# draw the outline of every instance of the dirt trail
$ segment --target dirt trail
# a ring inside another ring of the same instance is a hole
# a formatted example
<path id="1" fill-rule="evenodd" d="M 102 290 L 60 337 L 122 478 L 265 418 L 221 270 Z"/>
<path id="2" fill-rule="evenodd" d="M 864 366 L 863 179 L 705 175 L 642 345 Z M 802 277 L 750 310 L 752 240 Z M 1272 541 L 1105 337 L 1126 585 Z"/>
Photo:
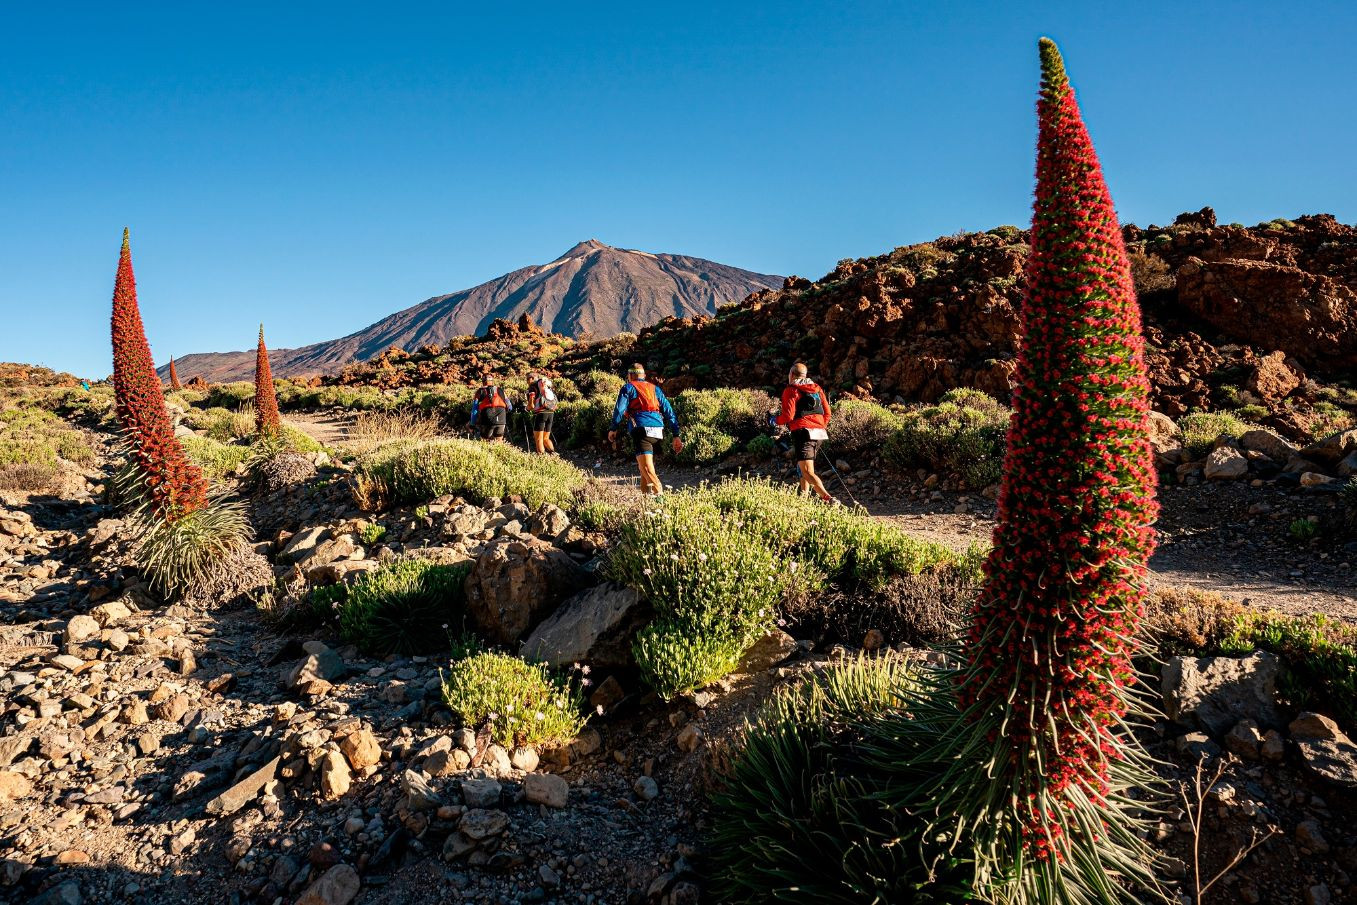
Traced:
<path id="1" fill-rule="evenodd" d="M 353 418 L 322 413 L 291 413 L 282 418 L 284 424 L 301 431 L 322 444 L 329 445 L 342 445 L 348 440 L 349 430 L 353 423 Z"/>

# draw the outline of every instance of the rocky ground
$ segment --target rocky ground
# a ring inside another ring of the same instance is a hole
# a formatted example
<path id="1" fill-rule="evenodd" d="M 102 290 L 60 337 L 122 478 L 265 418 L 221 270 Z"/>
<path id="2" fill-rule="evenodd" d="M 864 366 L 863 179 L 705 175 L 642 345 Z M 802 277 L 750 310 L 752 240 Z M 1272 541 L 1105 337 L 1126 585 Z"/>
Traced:
<path id="1" fill-rule="evenodd" d="M 438 658 L 369 658 L 323 631 L 281 635 L 273 629 L 287 601 L 266 612 L 247 604 L 213 608 L 157 605 L 125 562 L 116 514 L 101 503 L 94 475 L 65 497 L 7 498 L 0 521 L 0 902 L 48 903 L 297 902 L 306 905 L 467 902 L 689 903 L 703 901 L 704 794 L 742 719 L 775 687 L 855 651 L 770 635 L 735 678 L 671 705 L 658 701 L 624 668 L 599 668 L 591 676 L 591 704 L 603 710 L 577 740 L 552 750 L 503 749 L 457 726 L 441 699 Z M 1260 833 L 1278 831 L 1213 888 L 1204 900 L 1323 904 L 1355 900 L 1357 776 L 1357 750 L 1339 728 L 1316 716 L 1292 714 L 1275 701 L 1276 663 L 1262 656 L 1177 662 L 1166 698 L 1170 717 L 1148 736 L 1168 775 L 1189 782 L 1197 753 L 1230 751 L 1221 780 L 1207 792 L 1199 833 L 1192 794 L 1153 828 L 1153 837 L 1172 857 L 1169 879 L 1179 897 L 1194 890 L 1192 842 L 1200 838 L 1203 883 Z M 604 539 L 573 526 L 560 511 L 530 511 L 511 500 L 487 509 L 452 498 L 380 515 L 387 536 L 367 545 L 359 537 L 372 516 L 354 509 L 341 464 L 293 461 L 252 497 L 263 553 L 292 580 L 335 581 L 405 552 L 477 564 L 482 596 L 496 609 L 509 605 L 515 585 L 551 568 L 588 571 Z M 1212 481 L 1166 488 L 1157 581 L 1203 583 L 1262 606 L 1357 618 L 1355 550 L 1322 538 L 1298 545 L 1286 529 L 1295 517 L 1328 517 L 1333 495 L 1297 484 Z M 903 483 L 869 462 L 843 465 L 830 487 L 913 531 L 958 545 L 988 537 L 994 505 L 984 494 L 948 490 L 946 478 L 924 474 Z M 589 458 L 578 464 L 625 486 L 630 462 Z M 537 633 L 538 647 L 569 659 L 570 633 Z M 668 470 L 664 477 L 676 485 L 718 477 L 712 471 Z"/>

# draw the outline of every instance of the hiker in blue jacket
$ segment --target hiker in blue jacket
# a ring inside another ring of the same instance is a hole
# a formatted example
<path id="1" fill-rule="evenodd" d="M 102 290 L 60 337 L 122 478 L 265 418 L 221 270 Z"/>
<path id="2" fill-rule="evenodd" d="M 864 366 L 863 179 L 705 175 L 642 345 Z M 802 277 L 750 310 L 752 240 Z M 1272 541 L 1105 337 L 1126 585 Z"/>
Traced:
<path id="1" fill-rule="evenodd" d="M 619 392 L 608 436 L 609 443 L 615 447 L 619 428 L 625 419 L 634 446 L 640 476 L 642 494 L 659 494 L 663 489 L 654 467 L 654 448 L 662 440 L 666 424 L 673 434 L 672 449 L 676 455 L 683 449 L 678 420 L 668 399 L 660 388 L 647 380 L 644 367 L 638 363 L 629 368 L 628 379 Z"/>

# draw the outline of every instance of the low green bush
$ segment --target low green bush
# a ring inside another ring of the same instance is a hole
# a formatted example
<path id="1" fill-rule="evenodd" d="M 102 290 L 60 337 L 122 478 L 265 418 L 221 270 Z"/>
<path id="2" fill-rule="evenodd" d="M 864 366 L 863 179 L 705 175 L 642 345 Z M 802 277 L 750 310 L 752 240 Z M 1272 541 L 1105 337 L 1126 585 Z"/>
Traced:
<path id="1" fill-rule="evenodd" d="M 772 625 L 777 605 L 788 586 L 790 568 L 775 549 L 691 494 L 672 494 L 621 527 L 604 570 L 611 578 L 636 589 L 655 606 L 656 619 L 637 640 L 634 652 L 644 678 L 666 699 L 717 679 L 735 667 L 740 654 Z M 679 656 L 676 649 L 687 648 L 687 653 Z"/>
<path id="2" fill-rule="evenodd" d="M 737 438 L 749 438 L 763 431 L 766 426 L 767 412 L 776 402 L 767 394 L 757 390 L 715 389 L 708 390 L 688 389 L 678 394 L 671 401 L 683 431 L 685 441 L 692 430 L 703 427 Z"/>
<path id="3" fill-rule="evenodd" d="M 1347 727 L 1357 727 L 1357 628 L 1318 614 L 1291 616 L 1279 613 L 1244 610 L 1235 617 L 1232 629 L 1220 644 L 1221 653 L 1244 654 L 1259 650 L 1269 651 L 1281 659 L 1283 667 L 1278 689 L 1292 705 L 1300 709 L 1330 713 Z"/>
<path id="4" fill-rule="evenodd" d="M 877 453 L 881 451 L 890 437 L 904 425 L 900 415 L 876 403 L 857 399 L 845 399 L 832 405 L 832 416 L 828 429 L 828 444 L 835 455 L 860 452 Z"/>
<path id="5" fill-rule="evenodd" d="M 250 446 L 234 443 L 225 443 L 208 436 L 194 436 L 180 437 L 182 446 L 190 459 L 198 465 L 209 480 L 218 481 L 233 473 L 250 458 L 251 450 Z"/>
<path id="6" fill-rule="evenodd" d="M 519 658 L 496 652 L 480 652 L 452 662 L 443 679 L 443 699 L 466 727 L 477 728 L 489 723 L 493 739 L 507 748 L 522 745 L 534 746 L 565 741 L 577 736 L 588 720 L 581 712 L 584 697 L 582 687 L 570 679 L 556 678 L 544 665 L 528 663 Z"/>
<path id="7" fill-rule="evenodd" d="M 978 567 L 973 556 L 957 554 L 941 544 L 922 541 L 895 526 L 848 507 L 829 507 L 784 485 L 765 479 L 740 479 L 726 481 L 694 491 L 697 498 L 733 516 L 740 529 L 779 550 L 785 550 L 796 561 L 836 582 L 856 581 L 878 589 L 896 575 L 913 575 L 934 568 L 963 568 L 973 572 Z"/>
<path id="8" fill-rule="evenodd" d="M 766 434 L 757 435 L 746 444 L 746 452 L 753 456 L 760 458 L 770 458 L 776 453 L 776 445 L 772 437 Z"/>
<path id="9" fill-rule="evenodd" d="M 1009 411 L 989 396 L 974 390 L 952 390 L 938 404 L 905 414 L 900 428 L 887 440 L 883 452 L 887 462 L 901 469 L 922 468 L 942 474 L 957 474 L 966 487 L 980 489 L 996 483 L 1001 476 Z"/>
<path id="10" fill-rule="evenodd" d="M 959 555 L 940 545 L 921 541 L 860 511 L 826 506 L 766 480 L 739 479 L 673 494 L 647 504 L 646 512 L 622 523 L 604 569 L 611 578 L 636 589 L 653 604 L 657 617 L 639 636 L 634 652 L 645 679 L 666 698 L 700 687 L 732 671 L 749 645 L 769 629 L 779 609 L 825 591 L 830 583 L 880 592 L 896 578 L 935 570 L 957 576 L 956 581 L 971 580 L 978 571 L 978 555 Z"/>
<path id="11" fill-rule="evenodd" d="M 338 623 L 342 639 L 373 655 L 422 653 L 443 648 L 451 635 L 462 633 L 465 616 L 464 582 L 469 571 L 467 565 L 442 565 L 426 560 L 412 558 L 393 562 L 363 574 L 347 590 L 338 610 Z"/>
<path id="12" fill-rule="evenodd" d="M 239 381 L 237 382 L 211 385 L 202 403 L 203 408 L 216 408 L 235 409 L 246 403 L 252 403 L 255 397 L 255 388 L 252 381 Z"/>
<path id="13" fill-rule="evenodd" d="M 359 457 L 355 475 L 361 500 L 371 509 L 394 503 L 423 503 L 446 494 L 458 494 L 481 504 L 510 495 L 519 495 L 532 509 L 549 502 L 568 509 L 575 493 L 586 483 L 587 474 L 563 460 L 530 454 L 505 443 L 487 443 L 457 439 L 440 439 L 420 442 L 401 441 L 385 444 Z"/>
<path id="14" fill-rule="evenodd" d="M 1254 426 L 1227 412 L 1191 413 L 1178 420 L 1178 426 L 1185 451 L 1192 461 L 1205 458 L 1221 438 L 1236 439 Z"/>
<path id="15" fill-rule="evenodd" d="M 384 539 L 387 532 L 386 526 L 376 523 L 367 523 L 360 532 L 359 536 L 365 546 L 370 546 L 378 543 Z"/>
<path id="16" fill-rule="evenodd" d="M 724 432 L 718 428 L 704 423 L 696 423 L 683 426 L 683 448 L 674 458 L 676 462 L 686 465 L 709 465 L 718 462 L 732 452 L 738 445 L 738 440 L 733 436 Z"/>

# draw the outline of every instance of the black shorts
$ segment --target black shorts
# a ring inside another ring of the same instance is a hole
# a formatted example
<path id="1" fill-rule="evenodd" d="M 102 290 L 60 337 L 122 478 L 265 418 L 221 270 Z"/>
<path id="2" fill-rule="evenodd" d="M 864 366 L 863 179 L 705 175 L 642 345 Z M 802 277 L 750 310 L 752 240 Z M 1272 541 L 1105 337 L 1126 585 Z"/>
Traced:
<path id="1" fill-rule="evenodd" d="M 481 438 L 486 440 L 504 437 L 506 433 L 507 415 L 507 410 L 501 406 L 479 411 L 478 418 Z"/>
<path id="2" fill-rule="evenodd" d="M 796 461 L 813 461 L 817 455 L 821 440 L 811 439 L 809 429 L 799 429 L 791 432 L 791 438 L 795 454 Z"/>
<path id="3" fill-rule="evenodd" d="M 534 413 L 532 417 L 532 432 L 550 432 L 552 428 L 554 416 L 554 412 L 549 411 Z"/>
<path id="4" fill-rule="evenodd" d="M 631 432 L 631 436 L 634 448 L 634 455 L 638 456 L 645 455 L 653 455 L 656 445 L 661 442 L 661 438 L 648 437 L 643 427 L 636 427 Z"/>

